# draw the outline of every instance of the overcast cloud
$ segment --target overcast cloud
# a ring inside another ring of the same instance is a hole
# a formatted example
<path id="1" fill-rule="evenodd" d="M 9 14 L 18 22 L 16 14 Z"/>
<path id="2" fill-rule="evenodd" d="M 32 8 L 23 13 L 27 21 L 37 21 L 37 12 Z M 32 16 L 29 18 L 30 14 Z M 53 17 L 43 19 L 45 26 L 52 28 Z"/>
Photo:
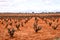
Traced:
<path id="1" fill-rule="evenodd" d="M 0 12 L 34 12 L 32 11 L 37 12 L 60 12 L 60 0 L 0 0 Z"/>

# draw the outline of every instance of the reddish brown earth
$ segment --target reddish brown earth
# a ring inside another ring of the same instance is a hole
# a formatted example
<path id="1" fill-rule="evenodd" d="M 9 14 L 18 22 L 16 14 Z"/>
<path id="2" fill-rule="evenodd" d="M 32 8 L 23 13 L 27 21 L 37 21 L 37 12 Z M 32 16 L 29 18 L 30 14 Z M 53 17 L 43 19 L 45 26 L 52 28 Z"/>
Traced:
<path id="1" fill-rule="evenodd" d="M 12 15 L 12 17 L 9 18 L 9 13 L 7 17 L 6 18 L 2 16 L 5 16 L 6 14 L 1 14 L 0 16 L 2 17 L 0 17 L 0 40 L 57 40 L 58 38 L 60 38 L 60 17 L 56 17 L 56 16 L 59 16 L 60 14 L 59 15 L 58 14 L 56 15 L 56 14 L 44 14 L 44 15 L 42 15 L 40 14 L 42 17 L 47 15 L 47 17 L 42 18 L 41 17 L 39 18 L 39 17 L 37 17 L 37 16 L 39 16 L 39 15 L 33 17 L 30 20 L 28 20 L 28 22 L 26 24 L 25 22 L 28 18 L 26 17 L 26 18 L 23 18 L 24 17 L 24 15 L 22 15 L 23 16 L 22 18 L 17 18 L 17 14 L 16 17 L 13 17 L 15 14 Z M 37 17 L 38 20 L 37 24 L 38 26 L 42 27 L 41 30 L 38 31 L 37 34 L 34 29 L 34 25 L 33 25 L 36 22 L 35 20 L 35 17 Z M 15 31 L 13 37 L 10 37 L 10 35 L 9 36 L 8 29 L 13 29 L 14 28 Z M 16 27 L 17 24 L 20 24 L 19 30 Z M 55 30 L 52 28 L 55 27 L 57 25 L 58 25 L 57 28 Z M 50 21 L 52 23 L 51 26 L 49 24 Z M 52 17 L 48 18 L 49 16 L 50 15 Z M 29 14 L 28 15 L 26 14 L 25 15 L 29 16 Z M 9 25 L 6 27 L 7 24 Z M 9 24 L 12 23 L 12 25 Z M 23 26 L 22 26 L 22 23 L 23 23 Z M 5 21 L 7 20 L 8 22 Z M 15 21 L 17 22 L 15 23 Z M 47 24 L 46 21 L 47 21 Z M 53 17 L 53 16 L 55 16 Z M 32 15 L 32 14 L 31 14 Z M 35 15 L 35 14 L 34 15 Z M 21 15 L 20 16 L 21 16 Z M 51 15 L 52 15 L 52 16 Z M 30 16 L 31 17 L 31 16 Z"/>

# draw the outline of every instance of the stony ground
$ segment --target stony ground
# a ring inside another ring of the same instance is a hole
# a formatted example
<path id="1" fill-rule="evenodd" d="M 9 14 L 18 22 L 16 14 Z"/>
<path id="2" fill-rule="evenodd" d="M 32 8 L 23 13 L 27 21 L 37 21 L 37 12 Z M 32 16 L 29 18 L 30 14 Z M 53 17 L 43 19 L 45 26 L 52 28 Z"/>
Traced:
<path id="1" fill-rule="evenodd" d="M 20 19 L 22 20 L 17 19 L 19 20 L 11 18 L 11 20 L 7 18 L 8 19 L 1 19 L 0 20 L 0 40 L 60 40 L 59 36 L 60 38 L 60 25 L 57 24 L 60 24 L 60 18 L 58 19 L 55 19 L 54 21 L 51 19 L 44 19 L 44 20 L 39 18 L 36 19 L 38 19 L 38 23 L 37 23 L 39 27 L 42 27 L 41 30 L 40 30 L 37 32 L 35 32 L 33 23 L 34 24 L 35 23 L 35 18 L 34 17 L 32 18 L 26 23 L 24 23 L 26 19 Z M 8 32 L 8 29 L 12 30 L 10 29 L 14 28 L 15 31 L 13 37 L 10 36 Z M 20 24 L 20 26 L 18 30 L 16 27 L 17 23 L 18 24 Z M 55 29 L 52 28 L 56 25 L 57 25 L 59 26 Z M 49 22 L 53 22 L 52 23 L 50 27 Z M 7 23 L 9 25 L 6 27 Z M 47 21 L 47 23 L 44 21 L 45 20 Z M 7 22 L 6 20 L 7 20 L 9 21 Z M 12 25 L 9 24 L 12 23 Z M 58 22 L 56 21 L 58 20 Z M 15 22 L 16 20 L 16 24 Z M 23 24 L 23 25 L 22 26 L 22 24 Z"/>

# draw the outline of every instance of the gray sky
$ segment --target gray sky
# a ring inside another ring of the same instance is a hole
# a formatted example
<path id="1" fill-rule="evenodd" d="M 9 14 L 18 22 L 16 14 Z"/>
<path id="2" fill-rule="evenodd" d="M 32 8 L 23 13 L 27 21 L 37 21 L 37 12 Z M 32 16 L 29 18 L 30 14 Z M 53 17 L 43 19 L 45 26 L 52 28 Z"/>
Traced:
<path id="1" fill-rule="evenodd" d="M 0 0 L 0 12 L 34 12 L 32 11 L 37 12 L 60 12 L 60 0 Z"/>

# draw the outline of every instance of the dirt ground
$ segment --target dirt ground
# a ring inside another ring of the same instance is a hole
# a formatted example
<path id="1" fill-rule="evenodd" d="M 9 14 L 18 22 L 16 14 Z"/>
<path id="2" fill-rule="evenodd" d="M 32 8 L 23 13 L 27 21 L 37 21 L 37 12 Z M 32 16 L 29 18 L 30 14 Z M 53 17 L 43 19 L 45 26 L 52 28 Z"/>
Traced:
<path id="1" fill-rule="evenodd" d="M 60 18 L 46 18 L 40 19 L 42 18 L 37 17 L 38 20 L 36 25 L 37 25 L 42 28 L 40 30 L 39 29 L 37 33 L 34 28 L 34 23 L 36 23 L 35 17 L 33 17 L 28 20 L 28 18 L 25 18 L 21 17 L 23 18 L 18 19 L 20 18 L 0 18 L 0 40 L 60 40 Z M 14 29 L 14 33 L 13 36 L 14 37 L 10 36 L 8 29 L 12 30 L 13 29 Z M 19 28 L 16 27 L 16 25 L 17 25 L 20 24 Z M 48 24 L 51 23 L 53 24 Z M 26 21 L 27 19 L 27 23 Z"/>

